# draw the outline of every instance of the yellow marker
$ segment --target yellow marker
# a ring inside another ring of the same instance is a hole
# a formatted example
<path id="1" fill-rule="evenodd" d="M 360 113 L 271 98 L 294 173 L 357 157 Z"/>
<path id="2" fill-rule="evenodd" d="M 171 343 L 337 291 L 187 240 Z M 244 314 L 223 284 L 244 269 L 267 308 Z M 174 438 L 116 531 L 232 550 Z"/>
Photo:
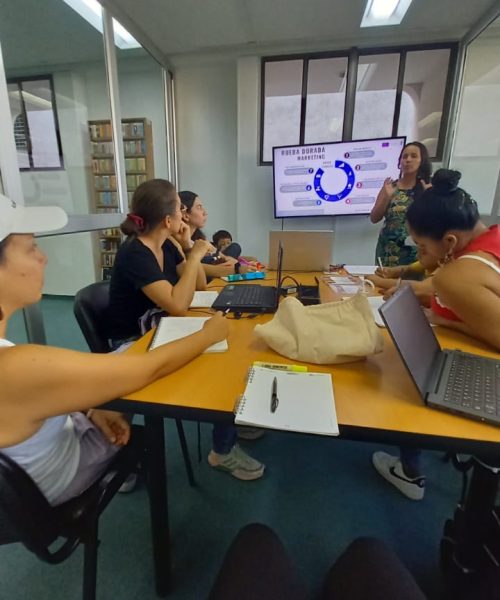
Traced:
<path id="1" fill-rule="evenodd" d="M 273 363 L 268 363 L 260 361 L 254 361 L 253 366 L 263 367 L 266 368 L 286 371 L 301 372 L 308 372 L 308 366 L 294 365 L 283 364 Z"/>

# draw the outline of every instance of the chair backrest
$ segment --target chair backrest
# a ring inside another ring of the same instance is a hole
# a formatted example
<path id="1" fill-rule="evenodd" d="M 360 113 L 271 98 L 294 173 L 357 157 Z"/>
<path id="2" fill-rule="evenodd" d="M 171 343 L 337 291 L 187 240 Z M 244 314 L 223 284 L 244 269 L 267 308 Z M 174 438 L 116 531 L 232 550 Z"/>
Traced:
<path id="1" fill-rule="evenodd" d="M 89 347 L 92 352 L 101 353 L 108 353 L 111 349 L 108 342 L 107 323 L 107 310 L 109 303 L 109 281 L 103 281 L 91 284 L 82 289 L 76 294 L 74 304 L 74 314 Z"/>
<path id="2" fill-rule="evenodd" d="M 52 508 L 45 497 L 31 478 L 17 463 L 4 454 L 0 452 L 0 544 L 6 544 L 14 542 L 21 542 L 30 550 L 41 557 L 45 557 L 48 547 L 57 537 L 57 527 Z"/>

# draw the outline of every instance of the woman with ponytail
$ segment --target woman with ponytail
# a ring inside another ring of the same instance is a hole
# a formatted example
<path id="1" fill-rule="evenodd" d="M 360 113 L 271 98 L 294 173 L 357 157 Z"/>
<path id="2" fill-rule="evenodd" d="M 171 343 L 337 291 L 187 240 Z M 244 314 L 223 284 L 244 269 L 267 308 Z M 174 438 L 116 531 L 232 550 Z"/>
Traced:
<path id="1" fill-rule="evenodd" d="M 194 243 L 187 260 L 181 249 L 189 247 L 189 230 L 182 220 L 181 203 L 174 186 L 166 180 L 154 179 L 140 185 L 134 193 L 129 214 L 120 227 L 127 238 L 118 251 L 112 273 L 110 288 L 109 331 L 115 347 L 124 340 L 137 338 L 142 334 L 139 321 L 149 311 L 159 309 L 171 315 L 180 316 L 186 314 L 196 289 L 206 289 L 206 280 L 200 261 L 210 249 L 210 244 L 201 238 Z"/>
<path id="2" fill-rule="evenodd" d="M 201 261 L 213 246 L 202 237 L 192 242 L 190 229 L 182 218 L 183 207 L 174 186 L 166 180 L 154 179 L 141 184 L 134 193 L 130 213 L 120 227 L 128 237 L 119 249 L 115 261 L 111 278 L 109 319 L 112 342 L 116 347 L 129 340 L 136 339 L 155 323 L 148 318 L 165 312 L 171 315 L 182 316 L 186 314 L 196 289 L 205 289 L 206 280 Z M 227 472 L 241 480 L 259 479 L 264 473 L 264 465 L 247 454 L 236 444 L 237 430 L 233 425 L 218 425 L 213 427 L 213 448 L 207 457 L 210 466 Z M 183 250 L 188 251 L 186 260 Z"/>

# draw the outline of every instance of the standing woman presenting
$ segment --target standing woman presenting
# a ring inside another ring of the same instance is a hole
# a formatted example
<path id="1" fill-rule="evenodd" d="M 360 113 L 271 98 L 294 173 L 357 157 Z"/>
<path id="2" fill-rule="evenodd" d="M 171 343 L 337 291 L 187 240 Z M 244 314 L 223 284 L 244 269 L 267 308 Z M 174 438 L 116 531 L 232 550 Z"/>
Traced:
<path id="1" fill-rule="evenodd" d="M 406 212 L 413 199 L 421 194 L 429 186 L 432 167 L 426 147 L 418 142 L 411 142 L 403 147 L 398 164 L 400 175 L 398 181 L 392 181 L 389 177 L 385 180 L 383 186 L 378 195 L 370 216 L 372 223 L 377 223 L 384 218 L 384 223 L 379 235 L 376 250 L 376 261 L 380 260 L 383 266 L 392 267 L 410 264 L 416 260 L 416 247 L 404 245 L 408 234 L 406 222 Z"/>

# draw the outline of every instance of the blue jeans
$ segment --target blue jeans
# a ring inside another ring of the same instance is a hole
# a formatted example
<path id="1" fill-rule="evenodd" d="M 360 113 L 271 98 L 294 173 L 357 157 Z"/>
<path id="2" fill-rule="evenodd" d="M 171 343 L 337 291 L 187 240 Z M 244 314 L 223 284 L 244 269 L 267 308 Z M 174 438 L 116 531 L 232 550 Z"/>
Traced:
<path id="1" fill-rule="evenodd" d="M 236 427 L 233 425 L 223 425 L 217 424 L 213 426 L 212 437 L 213 442 L 212 447 L 213 451 L 219 454 L 228 454 L 236 443 L 237 433 Z"/>

